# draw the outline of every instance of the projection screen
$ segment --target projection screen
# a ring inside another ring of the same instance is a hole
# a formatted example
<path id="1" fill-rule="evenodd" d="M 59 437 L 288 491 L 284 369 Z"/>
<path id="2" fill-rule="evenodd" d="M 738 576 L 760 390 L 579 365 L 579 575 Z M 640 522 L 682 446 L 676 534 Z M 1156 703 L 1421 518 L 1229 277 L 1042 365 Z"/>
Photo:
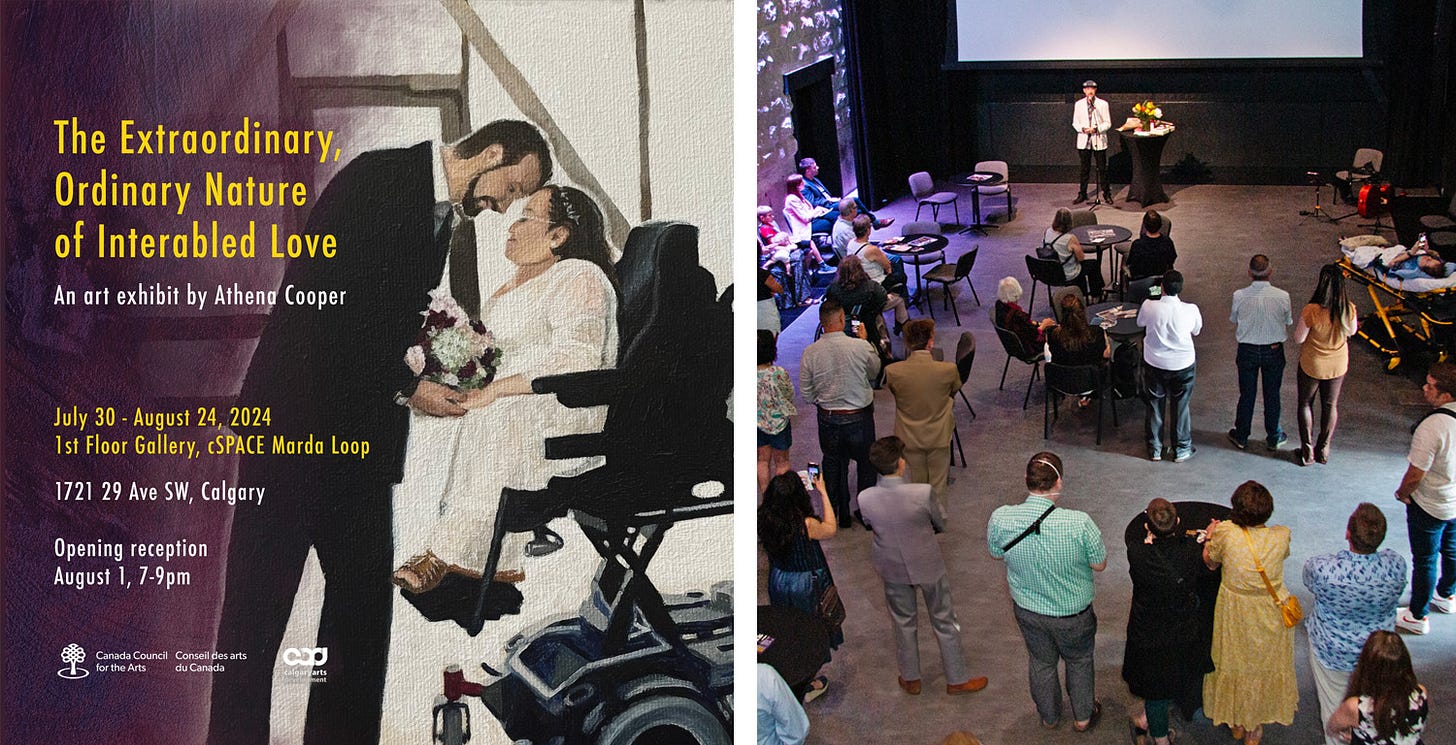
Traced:
<path id="1" fill-rule="evenodd" d="M 952 0 L 956 60 L 963 63 L 1060 62 L 1165 60 L 1306 59 L 1357 59 L 1362 57 L 1362 0 L 1163 0 L 1156 2 L 1041 0 Z"/>

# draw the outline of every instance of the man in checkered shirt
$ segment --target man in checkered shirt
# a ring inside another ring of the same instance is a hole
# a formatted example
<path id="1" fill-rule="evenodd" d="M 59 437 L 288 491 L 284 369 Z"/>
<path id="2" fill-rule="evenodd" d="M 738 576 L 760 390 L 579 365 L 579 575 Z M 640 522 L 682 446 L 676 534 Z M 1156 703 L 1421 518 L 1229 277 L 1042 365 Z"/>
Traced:
<path id="1" fill-rule="evenodd" d="M 1023 503 L 998 507 L 991 515 L 987 530 L 990 555 L 1005 561 L 1014 614 L 1030 655 L 1029 673 L 1031 694 L 1044 728 L 1053 729 L 1061 722 L 1061 699 L 1058 662 L 1065 659 L 1067 688 L 1076 731 L 1086 731 L 1096 725 L 1102 713 L 1094 694 L 1094 651 L 1097 622 L 1092 607 L 1094 573 L 1106 569 L 1106 551 L 1099 528 L 1086 513 L 1059 507 L 1064 471 L 1061 459 L 1051 452 L 1041 452 L 1032 457 L 1026 468 L 1026 483 L 1029 493 Z"/>

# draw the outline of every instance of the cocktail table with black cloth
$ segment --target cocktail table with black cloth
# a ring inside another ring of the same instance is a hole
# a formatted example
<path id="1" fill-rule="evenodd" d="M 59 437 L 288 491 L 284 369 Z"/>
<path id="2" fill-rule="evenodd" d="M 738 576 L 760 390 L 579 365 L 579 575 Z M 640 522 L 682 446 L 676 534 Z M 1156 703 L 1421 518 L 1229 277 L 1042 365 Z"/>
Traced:
<path id="1" fill-rule="evenodd" d="M 758 654 L 758 662 L 770 665 L 780 674 L 800 701 L 822 666 L 830 661 L 830 640 L 828 627 L 818 618 L 795 608 L 760 605 L 757 612 L 757 633 L 774 638 L 769 647 Z"/>
<path id="2" fill-rule="evenodd" d="M 999 185 L 1006 179 L 999 173 L 988 171 L 975 171 L 957 176 L 952 180 L 958 184 L 972 189 L 973 214 L 973 223 L 967 226 L 959 232 L 964 233 L 978 229 L 984 236 L 987 228 L 993 228 L 999 226 L 982 223 L 979 198 L 981 188 Z"/>
<path id="3" fill-rule="evenodd" d="M 1191 645 L 1196 653 L 1206 657 L 1211 647 L 1213 618 L 1222 572 L 1215 570 L 1201 575 L 1194 590 L 1198 605 L 1198 624 Z M 1206 536 L 1199 536 L 1197 531 L 1204 531 L 1211 519 L 1227 520 L 1231 510 L 1229 506 L 1197 501 L 1173 501 L 1179 520 L 1178 530 L 1184 535 L 1200 541 Z M 1130 555 L 1144 545 L 1148 534 L 1144 520 L 1144 513 L 1138 512 L 1124 530 L 1124 543 Z M 1202 705 L 1201 687 L 1193 683 L 1180 692 L 1174 700 L 1187 718 Z M 1160 624 L 1156 612 L 1149 613 L 1133 604 L 1129 620 L 1130 633 L 1144 620 Z"/>
<path id="4" fill-rule="evenodd" d="M 940 252 L 940 260 L 944 259 L 944 251 L 950 242 L 944 235 L 913 233 L 902 237 L 901 241 L 893 244 L 886 243 L 881 245 L 882 250 L 902 257 L 906 263 L 912 264 L 915 268 L 916 280 L 916 294 L 910 301 L 915 304 L 919 303 L 924 291 L 922 276 L 922 264 L 926 262 L 922 259 Z M 910 245 L 917 242 L 921 245 Z"/>
<path id="5" fill-rule="evenodd" d="M 1126 201 L 1134 201 L 1144 206 L 1167 202 L 1168 198 L 1161 184 L 1160 171 L 1161 153 L 1173 129 L 1167 128 L 1158 130 L 1158 134 L 1141 134 L 1131 131 L 1121 132 L 1124 149 L 1130 156 L 1132 165 L 1132 176 Z"/>
<path id="6" fill-rule="evenodd" d="M 1119 342 L 1130 342 L 1145 334 L 1145 329 L 1136 323 L 1136 314 L 1125 317 L 1117 318 L 1115 322 L 1111 327 L 1101 326 L 1106 334 L 1113 340 Z M 1106 302 L 1088 306 L 1086 310 L 1089 325 L 1100 325 L 1103 319 L 1099 318 L 1097 314 L 1113 309 L 1128 310 L 1137 308 L 1132 303 L 1120 302 Z"/>
<path id="7" fill-rule="evenodd" d="M 1116 225 L 1093 224 L 1075 227 L 1071 231 L 1081 244 L 1084 250 L 1092 250 L 1097 253 L 1099 264 L 1103 264 L 1102 254 L 1117 244 L 1131 240 L 1133 232 L 1127 228 Z M 1107 263 L 1109 274 L 1106 287 L 1110 289 L 1116 286 L 1118 271 L 1117 261 L 1119 254 L 1114 250 L 1111 255 L 1111 261 Z"/>

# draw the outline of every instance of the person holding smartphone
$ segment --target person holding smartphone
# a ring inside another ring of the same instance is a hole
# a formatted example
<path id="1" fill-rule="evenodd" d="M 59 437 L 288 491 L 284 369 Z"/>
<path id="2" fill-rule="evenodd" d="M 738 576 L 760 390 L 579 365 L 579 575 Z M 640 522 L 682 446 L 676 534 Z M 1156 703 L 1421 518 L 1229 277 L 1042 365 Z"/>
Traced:
<path id="1" fill-rule="evenodd" d="M 815 472 L 811 479 L 817 508 L 811 502 L 810 494 L 799 474 L 790 472 L 773 477 L 764 493 L 757 515 L 759 540 L 768 558 L 770 569 L 768 587 L 770 606 L 793 608 L 818 616 L 821 596 L 833 585 L 833 579 L 819 541 L 837 534 L 837 523 L 824 500 L 825 484 L 815 465 L 810 464 Z M 821 695 L 828 685 L 827 677 L 818 676 L 811 684 L 806 701 Z M 830 647 L 836 649 L 843 641 L 842 628 L 831 624 Z"/>

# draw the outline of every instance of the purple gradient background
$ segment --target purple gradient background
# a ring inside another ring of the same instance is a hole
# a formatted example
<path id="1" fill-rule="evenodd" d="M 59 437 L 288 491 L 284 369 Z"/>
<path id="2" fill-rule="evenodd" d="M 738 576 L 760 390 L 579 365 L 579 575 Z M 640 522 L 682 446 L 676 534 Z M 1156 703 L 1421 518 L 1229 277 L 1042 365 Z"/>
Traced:
<path id="1" fill-rule="evenodd" d="M 146 662 L 146 674 L 96 673 L 96 651 L 204 651 L 213 647 L 231 507 L 158 503 L 61 503 L 55 499 L 56 480 L 113 480 L 160 486 L 167 478 L 200 482 L 231 477 L 236 465 L 228 458 L 57 456 L 53 424 L 57 408 L 115 406 L 120 417 L 163 396 L 220 396 L 236 390 L 253 342 L 244 338 L 182 343 L 163 339 L 169 318 L 138 319 L 187 312 L 181 308 L 56 307 L 49 302 L 56 285 L 129 288 L 141 283 L 238 281 L 245 286 L 276 287 L 284 263 L 265 257 L 235 260 L 57 259 L 51 247 L 56 234 L 70 232 L 75 221 L 162 232 L 187 232 L 193 220 L 221 219 L 226 227 L 257 220 L 260 239 L 268 222 L 290 227 L 295 216 L 276 209 L 228 209 L 211 215 L 200 203 L 202 171 L 223 168 L 232 173 L 283 178 L 308 164 L 276 158 L 136 157 L 119 155 L 118 121 L 123 117 L 180 128 L 237 129 L 244 115 L 277 126 L 276 62 L 266 20 L 273 2 L 198 2 L 164 7 L 148 2 L 6 2 L 0 3 L 3 27 L 5 180 L 4 555 L 4 717 L 0 739 L 7 743 L 197 743 L 205 739 L 210 681 L 208 674 L 172 672 L 177 660 Z M 57 564 L 52 543 L 59 535 L 73 541 L 168 542 L 181 538 L 210 545 L 209 558 L 174 560 L 168 568 L 191 572 L 191 586 L 171 590 L 101 587 L 81 591 L 52 585 Z M 128 180 L 194 181 L 187 210 L 58 207 L 54 195 L 54 174 L 63 169 L 92 180 L 102 167 Z M 59 155 L 53 119 L 73 117 L 108 134 L 108 153 L 93 156 Z M 92 674 L 79 682 L 59 678 L 60 650 L 71 642 L 85 647 Z M 143 431 L 117 426 L 110 433 L 130 440 Z"/>

